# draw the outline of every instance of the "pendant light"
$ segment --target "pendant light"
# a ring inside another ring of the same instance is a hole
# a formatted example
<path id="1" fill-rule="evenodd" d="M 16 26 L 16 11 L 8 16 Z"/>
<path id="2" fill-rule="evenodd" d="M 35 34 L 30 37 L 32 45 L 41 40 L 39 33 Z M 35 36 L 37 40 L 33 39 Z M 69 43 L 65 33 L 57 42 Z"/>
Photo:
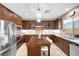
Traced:
<path id="1" fill-rule="evenodd" d="M 36 14 L 37 22 L 41 22 L 42 14 L 41 16 L 40 5 L 38 2 L 38 10 L 37 8 L 38 12 Z"/>

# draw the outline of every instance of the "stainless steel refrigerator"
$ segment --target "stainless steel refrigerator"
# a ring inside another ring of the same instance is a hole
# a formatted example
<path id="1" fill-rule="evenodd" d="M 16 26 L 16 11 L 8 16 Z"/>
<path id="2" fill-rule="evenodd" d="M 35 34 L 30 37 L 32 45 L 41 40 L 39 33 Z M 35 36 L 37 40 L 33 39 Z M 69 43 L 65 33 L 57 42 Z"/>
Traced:
<path id="1" fill-rule="evenodd" d="M 16 25 L 10 22 L 2 20 L 0 20 L 0 56 L 15 56 L 16 54 Z"/>

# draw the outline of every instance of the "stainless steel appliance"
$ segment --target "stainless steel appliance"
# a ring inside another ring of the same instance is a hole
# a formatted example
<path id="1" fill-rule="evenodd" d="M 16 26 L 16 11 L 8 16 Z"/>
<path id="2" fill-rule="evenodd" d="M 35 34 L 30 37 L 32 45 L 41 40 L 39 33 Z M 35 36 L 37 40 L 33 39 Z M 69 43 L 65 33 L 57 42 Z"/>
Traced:
<path id="1" fill-rule="evenodd" d="M 17 44 L 17 49 L 23 44 L 21 31 L 22 29 L 23 28 L 19 25 L 17 25 L 16 30 L 17 28 L 16 34 L 17 38 L 16 36 Z"/>
<path id="2" fill-rule="evenodd" d="M 17 25 L 16 28 L 16 37 L 17 35 L 16 39 L 18 43 L 22 38 L 21 32 L 22 28 L 21 26 Z"/>
<path id="3" fill-rule="evenodd" d="M 2 20 L 0 20 L 0 55 L 3 56 L 12 56 L 16 55 L 16 25 L 10 22 Z"/>
<path id="4" fill-rule="evenodd" d="M 71 43 L 70 46 L 70 56 L 79 56 L 79 45 L 74 43 Z"/>

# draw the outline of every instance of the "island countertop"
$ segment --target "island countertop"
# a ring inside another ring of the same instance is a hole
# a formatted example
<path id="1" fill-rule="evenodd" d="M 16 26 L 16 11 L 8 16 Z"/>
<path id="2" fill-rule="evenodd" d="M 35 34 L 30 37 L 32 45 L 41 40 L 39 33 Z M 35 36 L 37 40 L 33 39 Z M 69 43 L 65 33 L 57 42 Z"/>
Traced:
<path id="1" fill-rule="evenodd" d="M 38 37 L 33 36 L 29 42 L 26 44 L 32 47 L 41 46 L 47 45 L 51 45 L 51 42 L 48 41 L 46 37 L 41 37 L 39 40 Z"/>

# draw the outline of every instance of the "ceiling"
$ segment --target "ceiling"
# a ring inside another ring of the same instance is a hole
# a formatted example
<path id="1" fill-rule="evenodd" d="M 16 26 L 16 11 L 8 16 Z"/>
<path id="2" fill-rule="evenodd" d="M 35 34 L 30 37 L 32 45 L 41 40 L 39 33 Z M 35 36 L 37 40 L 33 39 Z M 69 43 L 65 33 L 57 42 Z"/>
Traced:
<path id="1" fill-rule="evenodd" d="M 69 11 L 66 11 L 67 9 L 70 10 L 79 5 L 79 3 L 39 3 L 40 13 L 41 11 L 42 16 L 42 20 L 45 20 L 43 21 L 48 20 L 54 20 L 59 17 L 66 13 L 67 12 Z M 2 3 L 2 4 L 17 14 L 21 17 L 24 19 L 22 20 L 26 20 L 25 21 L 27 20 L 32 21 L 38 20 L 36 18 L 36 13 L 38 13 L 38 3 Z"/>

